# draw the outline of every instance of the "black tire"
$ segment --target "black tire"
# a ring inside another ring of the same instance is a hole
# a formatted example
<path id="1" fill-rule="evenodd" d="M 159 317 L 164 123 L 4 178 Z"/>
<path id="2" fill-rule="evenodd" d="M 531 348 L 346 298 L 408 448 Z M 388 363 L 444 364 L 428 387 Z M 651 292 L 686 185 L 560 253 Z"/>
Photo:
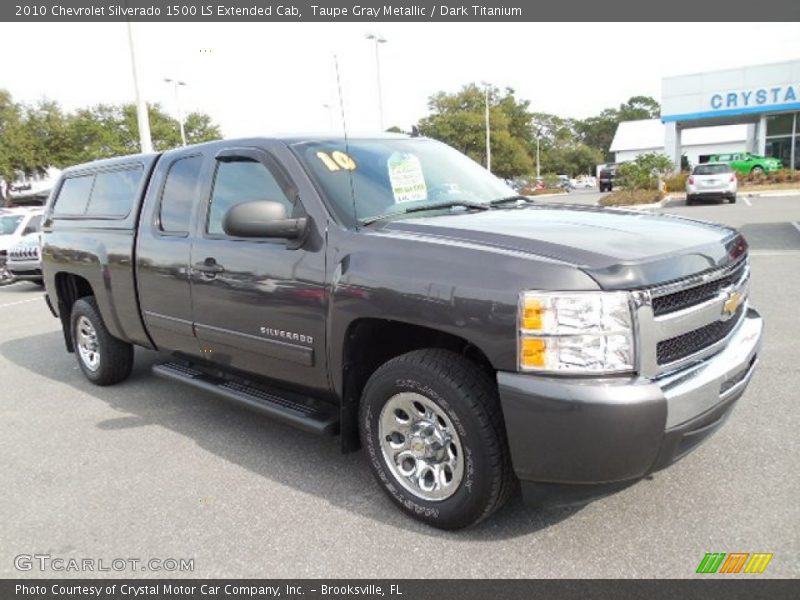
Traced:
<path id="1" fill-rule="evenodd" d="M 735 204 L 737 201 L 737 197 L 735 194 L 729 198 L 729 202 L 732 204 Z"/>
<path id="2" fill-rule="evenodd" d="M 84 374 L 92 383 L 102 386 L 112 385 L 123 381 L 130 375 L 133 365 L 134 352 L 132 344 L 125 342 L 114 337 L 109 333 L 100 314 L 94 297 L 89 296 L 81 298 L 75 302 L 72 309 L 70 322 L 76 357 L 79 365 Z M 87 319 L 93 329 L 97 359 L 96 363 L 92 365 L 90 360 L 81 352 L 78 329 L 79 321 L 83 325 L 82 319 Z"/>
<path id="3" fill-rule="evenodd" d="M 495 382 L 476 365 L 461 355 L 445 350 L 428 349 L 410 352 L 390 360 L 375 371 L 365 386 L 359 412 L 359 430 L 373 474 L 383 490 L 402 511 L 414 518 L 441 529 L 457 529 L 476 524 L 496 511 L 508 498 L 516 483 L 511 465 L 504 424 Z M 381 411 L 390 400 L 403 391 L 422 395 L 448 418 L 457 434 L 463 457 L 463 477 L 449 497 L 429 501 L 407 490 L 387 463 L 379 435 Z"/>
<path id="4" fill-rule="evenodd" d="M 765 172 L 763 168 L 759 166 L 754 166 L 751 171 L 751 174 L 756 175 L 760 175 L 765 173 L 763 172 Z"/>
<path id="5" fill-rule="evenodd" d="M 686 202 L 686 206 L 690 206 L 694 204 L 695 200 L 691 197 L 687 196 Z"/>

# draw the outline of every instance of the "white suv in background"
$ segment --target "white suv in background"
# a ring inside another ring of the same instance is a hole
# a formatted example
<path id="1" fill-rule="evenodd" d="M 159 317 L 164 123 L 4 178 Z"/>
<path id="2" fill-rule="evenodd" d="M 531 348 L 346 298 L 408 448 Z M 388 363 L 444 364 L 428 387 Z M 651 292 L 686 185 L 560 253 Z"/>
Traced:
<path id="1" fill-rule="evenodd" d="M 9 208 L 0 209 L 0 282 L 4 282 L 12 278 L 7 263 L 9 250 L 21 241 L 23 237 L 39 232 L 43 213 L 43 207 L 34 208 Z"/>
<path id="2" fill-rule="evenodd" d="M 705 199 L 715 199 L 721 202 L 726 199 L 735 204 L 738 186 L 736 174 L 729 164 L 723 163 L 706 163 L 695 166 L 686 183 L 686 204 L 691 206 L 696 200 Z"/>

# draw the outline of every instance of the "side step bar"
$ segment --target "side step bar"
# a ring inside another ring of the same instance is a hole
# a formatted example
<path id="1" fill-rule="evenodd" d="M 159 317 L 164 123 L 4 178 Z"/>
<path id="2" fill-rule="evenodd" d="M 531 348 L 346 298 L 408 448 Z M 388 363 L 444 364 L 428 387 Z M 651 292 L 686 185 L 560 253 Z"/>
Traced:
<path id="1" fill-rule="evenodd" d="M 338 412 L 325 409 L 321 402 L 298 395 L 288 395 L 284 392 L 278 393 L 211 375 L 193 367 L 174 362 L 167 362 L 153 367 L 153 372 L 160 377 L 181 382 L 202 390 L 207 391 L 255 410 L 302 430 L 323 435 L 336 435 L 339 430 Z"/>

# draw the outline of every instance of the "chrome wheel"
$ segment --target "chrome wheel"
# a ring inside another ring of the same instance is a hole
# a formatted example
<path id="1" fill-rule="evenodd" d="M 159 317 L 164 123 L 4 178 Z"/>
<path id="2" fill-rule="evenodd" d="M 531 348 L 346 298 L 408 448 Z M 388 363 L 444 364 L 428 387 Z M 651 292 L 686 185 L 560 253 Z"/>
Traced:
<path id="1" fill-rule="evenodd" d="M 98 347 L 97 333 L 90 320 L 86 316 L 82 316 L 77 320 L 76 327 L 76 342 L 79 355 L 84 365 L 91 371 L 96 371 L 99 366 L 100 358 Z"/>
<path id="2" fill-rule="evenodd" d="M 429 398 L 417 393 L 403 392 L 393 396 L 385 403 L 379 418 L 379 437 L 384 460 L 399 484 L 415 496 L 428 501 L 439 501 L 447 499 L 455 493 L 463 479 L 464 471 L 463 454 L 459 436 L 447 414 Z"/>

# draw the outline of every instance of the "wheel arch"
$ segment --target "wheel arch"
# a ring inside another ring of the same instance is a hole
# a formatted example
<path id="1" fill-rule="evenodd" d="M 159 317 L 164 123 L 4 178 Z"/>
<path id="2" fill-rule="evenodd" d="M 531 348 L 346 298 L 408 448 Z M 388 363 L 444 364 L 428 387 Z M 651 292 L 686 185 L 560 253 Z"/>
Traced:
<path id="1" fill-rule="evenodd" d="M 59 272 L 54 276 L 56 298 L 58 309 L 59 318 L 61 322 L 64 339 L 67 351 L 71 353 L 74 352 L 74 342 L 71 327 L 71 315 L 74 304 L 81 298 L 96 295 L 89 281 L 82 276 L 66 272 Z"/>
<path id="2" fill-rule="evenodd" d="M 484 351 L 465 338 L 434 328 L 391 319 L 364 317 L 355 320 L 349 324 L 344 337 L 341 359 L 341 387 L 340 424 L 342 449 L 346 452 L 357 450 L 360 446 L 357 421 L 359 404 L 365 384 L 377 368 L 393 358 L 414 350 L 430 348 L 448 349 L 464 356 L 495 379 L 496 370 Z"/>

